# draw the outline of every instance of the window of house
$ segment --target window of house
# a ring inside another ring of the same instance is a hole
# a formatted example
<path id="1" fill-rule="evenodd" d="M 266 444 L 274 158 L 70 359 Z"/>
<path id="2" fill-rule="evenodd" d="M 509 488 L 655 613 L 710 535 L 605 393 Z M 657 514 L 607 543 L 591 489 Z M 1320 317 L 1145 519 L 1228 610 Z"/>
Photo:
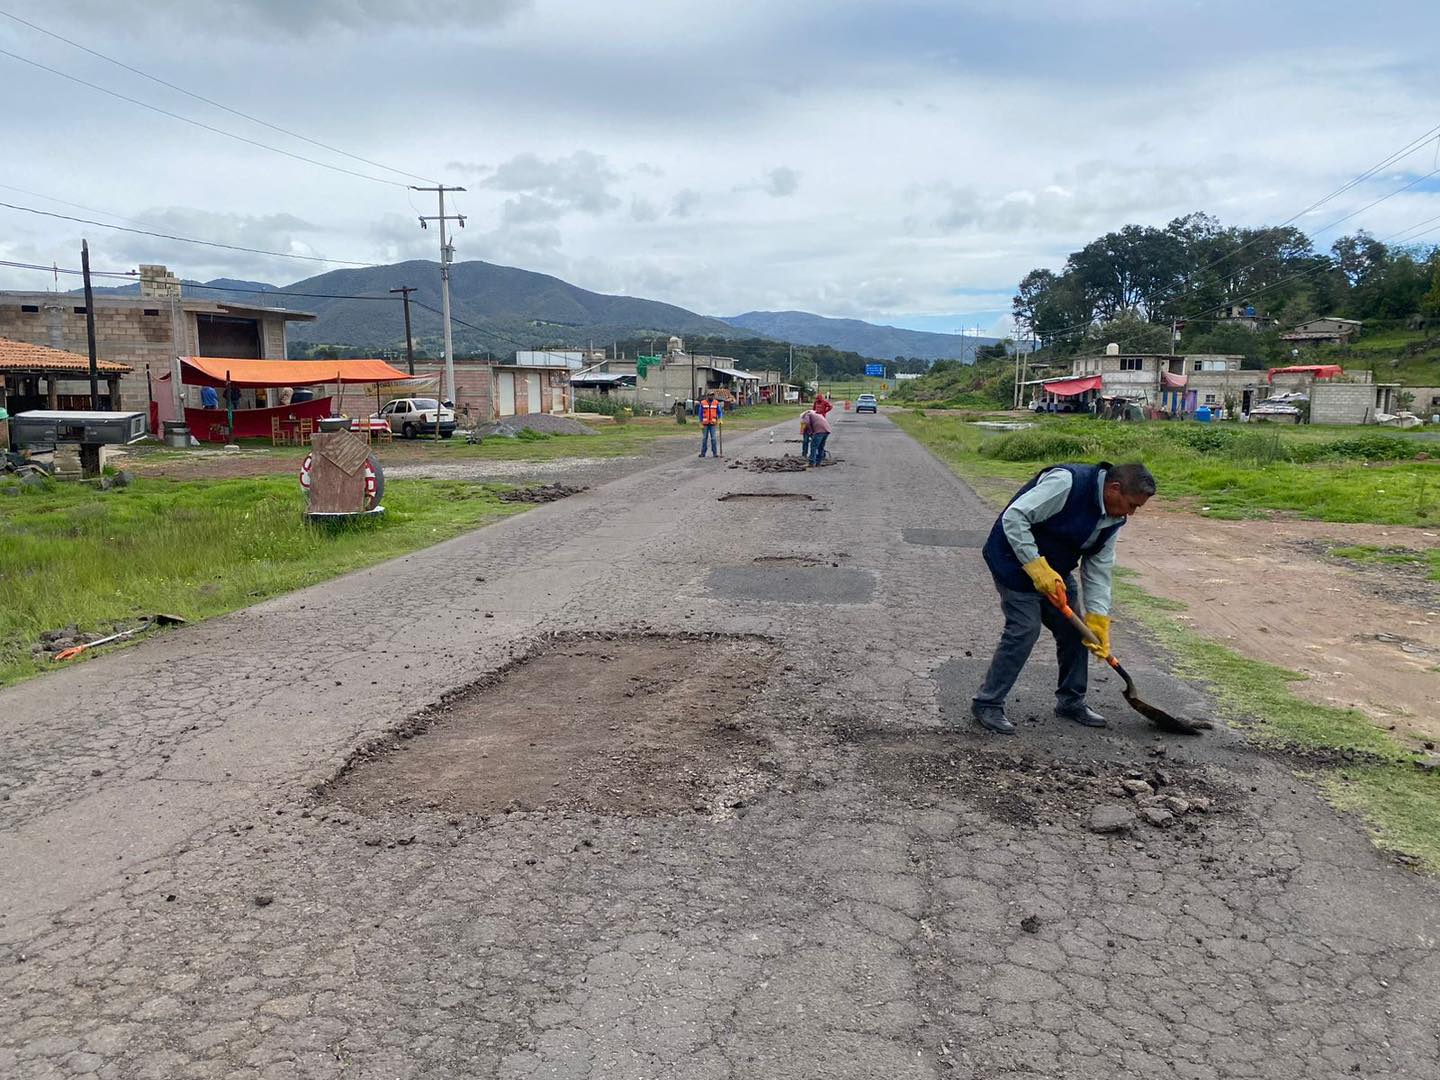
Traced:
<path id="1" fill-rule="evenodd" d="M 22 304 L 21 307 L 21 313 L 39 313 L 39 305 Z"/>
<path id="2" fill-rule="evenodd" d="M 159 309 L 143 309 L 143 315 L 150 317 L 157 317 L 161 314 Z"/>
<path id="3" fill-rule="evenodd" d="M 83 315 L 87 314 L 87 309 L 83 306 L 78 306 L 73 308 L 73 313 L 77 315 Z"/>
<path id="4" fill-rule="evenodd" d="M 1205 399 L 1205 404 L 1211 404 L 1216 402 L 1216 395 L 1212 393 L 1206 394 Z"/>
<path id="5" fill-rule="evenodd" d="M 1144 369 L 1144 362 L 1143 358 L 1137 357 L 1131 358 L 1121 358 L 1119 371 L 1140 371 Z"/>
<path id="6" fill-rule="evenodd" d="M 1193 371 L 1198 372 L 1203 371 L 1202 361 L 1197 360 L 1193 362 Z"/>

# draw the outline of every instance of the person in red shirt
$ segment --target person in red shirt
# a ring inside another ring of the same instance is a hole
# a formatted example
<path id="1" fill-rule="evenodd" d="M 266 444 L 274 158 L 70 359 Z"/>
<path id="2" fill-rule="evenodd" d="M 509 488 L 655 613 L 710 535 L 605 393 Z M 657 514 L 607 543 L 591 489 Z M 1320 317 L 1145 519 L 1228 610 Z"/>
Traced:
<path id="1" fill-rule="evenodd" d="M 833 409 L 833 404 L 822 394 L 818 393 L 812 407 L 814 411 L 823 417 Z"/>

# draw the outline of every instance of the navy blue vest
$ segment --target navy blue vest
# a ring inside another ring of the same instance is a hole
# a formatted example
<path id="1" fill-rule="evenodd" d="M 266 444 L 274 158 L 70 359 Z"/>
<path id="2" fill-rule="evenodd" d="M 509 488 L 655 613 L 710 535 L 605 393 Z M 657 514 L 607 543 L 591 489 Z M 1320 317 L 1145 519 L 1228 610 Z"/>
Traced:
<path id="1" fill-rule="evenodd" d="M 1043 469 L 1017 492 L 1010 503 L 1032 489 L 1043 475 L 1057 468 L 1067 471 L 1072 477 L 1071 491 L 1063 508 L 1050 518 L 1034 524 L 1033 531 L 1039 552 L 1056 572 L 1064 576 L 1074 570 L 1082 558 L 1098 552 L 1124 521 L 1102 530 L 1092 545 L 1084 546 L 1102 514 L 1099 498 L 1099 476 L 1113 467 L 1105 461 L 1098 465 L 1066 464 Z M 993 525 L 983 549 L 984 559 L 998 582 L 1013 590 L 1033 591 L 1033 583 L 1023 568 L 1003 530 L 1003 512 Z"/>

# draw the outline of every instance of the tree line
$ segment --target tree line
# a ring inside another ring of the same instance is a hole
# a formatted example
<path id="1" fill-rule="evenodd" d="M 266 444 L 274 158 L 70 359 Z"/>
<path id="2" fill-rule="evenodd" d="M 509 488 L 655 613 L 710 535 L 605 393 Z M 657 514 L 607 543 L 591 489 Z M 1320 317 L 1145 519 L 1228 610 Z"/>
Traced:
<path id="1" fill-rule="evenodd" d="M 1060 271 L 1037 267 L 1022 278 L 1012 301 L 1013 318 L 1022 331 L 1055 354 L 1067 355 L 1118 340 L 1123 351 L 1171 352 L 1171 324 L 1182 324 L 1184 352 L 1239 352 L 1260 362 L 1279 349 L 1277 333 L 1313 318 L 1331 316 L 1417 326 L 1440 318 L 1440 247 L 1409 244 L 1387 245 L 1362 230 L 1334 241 L 1328 252 L 1317 251 L 1306 233 L 1292 226 L 1247 228 L 1223 225 L 1208 213 L 1196 212 L 1175 219 L 1162 228 L 1129 225 L 1099 237 L 1069 255 Z M 1277 324 L 1266 338 L 1221 317 L 1230 305 L 1248 305 Z"/>

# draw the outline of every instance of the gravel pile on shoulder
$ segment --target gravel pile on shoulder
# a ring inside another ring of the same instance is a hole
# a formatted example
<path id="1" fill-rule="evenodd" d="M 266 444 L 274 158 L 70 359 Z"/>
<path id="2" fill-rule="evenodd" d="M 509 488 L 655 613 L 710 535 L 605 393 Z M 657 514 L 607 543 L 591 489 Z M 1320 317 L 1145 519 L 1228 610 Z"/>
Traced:
<path id="1" fill-rule="evenodd" d="M 521 431 L 528 429 L 539 434 L 590 435 L 596 433 L 594 429 L 573 418 L 543 414 L 533 414 L 524 416 L 508 417 L 500 421 L 476 425 L 475 432 L 481 437 L 517 437 Z"/>

